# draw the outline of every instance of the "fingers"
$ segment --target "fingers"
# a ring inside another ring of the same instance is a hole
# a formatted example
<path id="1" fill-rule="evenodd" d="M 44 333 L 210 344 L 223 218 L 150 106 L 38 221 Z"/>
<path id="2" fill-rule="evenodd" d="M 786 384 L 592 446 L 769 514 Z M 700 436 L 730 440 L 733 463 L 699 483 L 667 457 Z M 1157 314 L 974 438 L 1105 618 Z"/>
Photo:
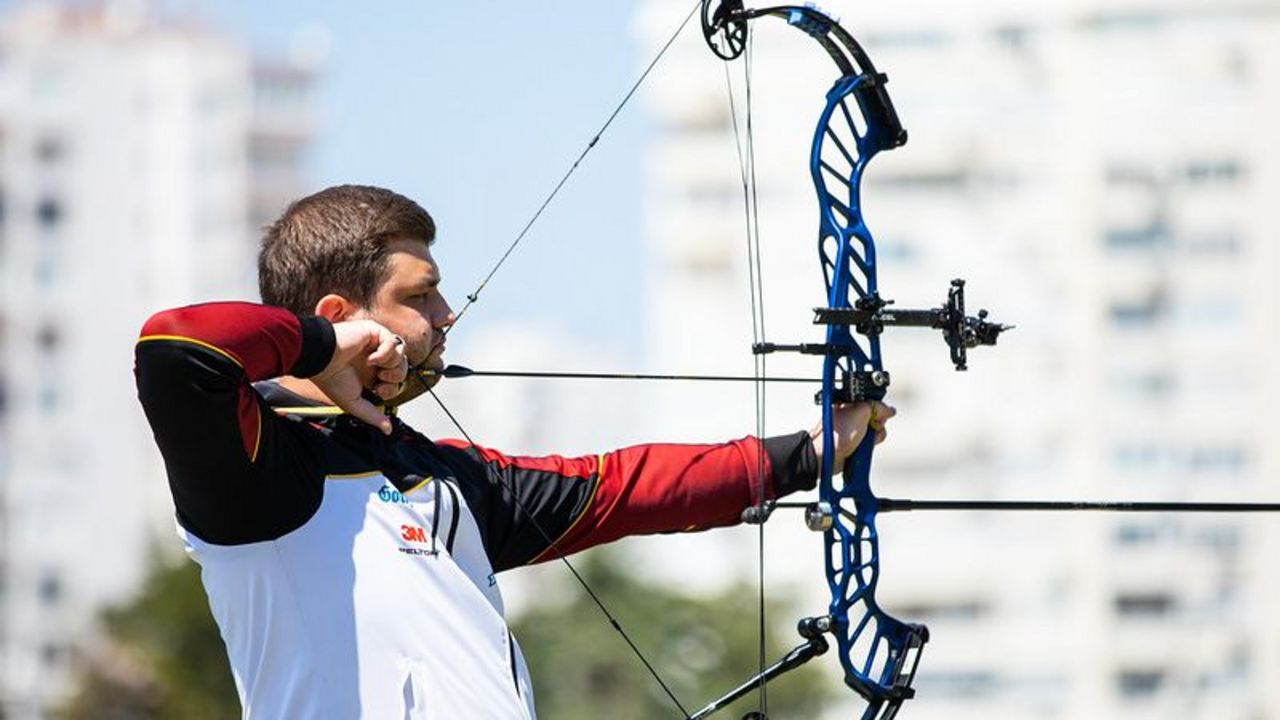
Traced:
<path id="1" fill-rule="evenodd" d="M 362 397 L 349 401 L 338 404 L 345 412 L 382 431 L 385 436 L 392 433 L 392 425 L 390 417 L 381 409 Z"/>
<path id="2" fill-rule="evenodd" d="M 368 365 L 375 370 L 371 391 L 378 397 L 384 400 L 392 398 L 400 393 L 408 372 L 408 361 L 406 353 L 406 343 L 401 337 L 383 329 L 379 334 L 378 345 L 368 357 Z"/>
<path id="3" fill-rule="evenodd" d="M 399 394 L 401 384 L 407 376 L 408 366 L 404 340 L 372 320 L 359 319 L 334 323 L 336 346 L 334 356 L 327 368 L 310 379 L 332 402 L 348 414 L 388 434 L 392 432 L 392 421 L 376 403 L 381 399 L 388 399 Z"/>
<path id="4" fill-rule="evenodd" d="M 879 401 L 872 401 L 870 404 L 871 418 L 871 423 L 882 425 L 886 421 L 897 415 L 897 411 L 894 407 Z"/>
<path id="5" fill-rule="evenodd" d="M 378 369 L 378 379 L 387 382 L 402 382 L 407 372 L 408 365 L 405 341 L 401 337 L 381 328 L 378 339 L 378 346 L 368 357 L 369 366 Z"/>
<path id="6" fill-rule="evenodd" d="M 875 434 L 875 444 L 881 444 L 887 437 L 886 422 L 897 414 L 896 408 L 880 402 L 872 402 L 870 405 L 871 414 L 868 426 Z"/>
<path id="7" fill-rule="evenodd" d="M 873 430 L 880 431 L 884 429 L 886 422 L 897 414 L 896 408 L 878 401 L 869 402 L 870 417 L 868 424 Z"/>

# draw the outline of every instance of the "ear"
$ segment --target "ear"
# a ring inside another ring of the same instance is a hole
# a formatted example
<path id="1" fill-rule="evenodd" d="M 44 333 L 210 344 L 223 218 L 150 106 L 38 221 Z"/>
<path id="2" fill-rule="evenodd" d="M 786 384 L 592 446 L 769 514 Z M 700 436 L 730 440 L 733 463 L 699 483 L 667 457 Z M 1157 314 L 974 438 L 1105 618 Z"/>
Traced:
<path id="1" fill-rule="evenodd" d="M 352 319 L 359 309 L 357 305 L 341 295 L 331 293 L 324 296 L 318 301 L 315 307 L 315 315 L 336 322 Z"/>

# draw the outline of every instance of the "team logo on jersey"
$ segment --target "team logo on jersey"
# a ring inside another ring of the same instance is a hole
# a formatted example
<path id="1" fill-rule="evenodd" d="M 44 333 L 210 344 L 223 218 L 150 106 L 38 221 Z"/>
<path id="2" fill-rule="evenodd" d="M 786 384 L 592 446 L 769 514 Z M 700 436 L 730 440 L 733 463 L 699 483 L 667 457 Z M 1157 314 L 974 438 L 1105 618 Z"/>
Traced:
<path id="1" fill-rule="evenodd" d="M 429 547 L 423 547 L 403 546 L 397 549 L 402 553 L 410 556 L 430 555 L 434 556 L 438 552 L 435 548 L 424 527 L 417 525 L 401 524 L 400 529 L 400 540 L 417 545 L 429 545 Z"/>
<path id="2" fill-rule="evenodd" d="M 394 504 L 409 504 L 410 501 L 398 490 L 388 484 L 380 488 L 377 494 L 380 500 L 383 502 Z"/>

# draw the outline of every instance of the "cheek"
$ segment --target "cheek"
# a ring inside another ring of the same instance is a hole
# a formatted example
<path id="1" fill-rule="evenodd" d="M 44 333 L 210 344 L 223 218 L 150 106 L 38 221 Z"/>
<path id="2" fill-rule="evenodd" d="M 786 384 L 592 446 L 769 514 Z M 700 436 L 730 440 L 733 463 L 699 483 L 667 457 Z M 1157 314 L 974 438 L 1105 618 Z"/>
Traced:
<path id="1" fill-rule="evenodd" d="M 432 326 L 427 317 L 423 315 L 419 308 L 406 308 L 401 318 L 401 325 L 405 332 L 401 334 L 417 337 L 422 336 L 428 336 L 432 330 Z"/>
<path id="2" fill-rule="evenodd" d="M 396 334 L 407 337 L 412 337 L 421 333 L 421 318 L 412 308 L 405 306 L 401 306 L 393 308 L 385 308 L 380 312 L 374 314 L 370 317 Z"/>

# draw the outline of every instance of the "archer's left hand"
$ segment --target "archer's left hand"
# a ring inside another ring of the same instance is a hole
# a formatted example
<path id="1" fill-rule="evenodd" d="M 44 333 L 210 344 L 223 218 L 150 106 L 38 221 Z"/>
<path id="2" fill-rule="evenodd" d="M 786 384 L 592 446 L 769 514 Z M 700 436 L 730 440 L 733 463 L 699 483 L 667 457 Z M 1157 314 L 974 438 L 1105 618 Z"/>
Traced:
<path id="1" fill-rule="evenodd" d="M 835 457 L 835 467 L 840 467 L 856 450 L 868 432 L 873 432 L 876 444 L 883 442 L 887 436 L 886 422 L 896 415 L 896 409 L 882 402 L 872 401 L 840 405 L 834 406 L 832 413 Z M 815 452 L 820 463 L 822 458 L 822 427 L 820 423 L 810 431 Z"/>

